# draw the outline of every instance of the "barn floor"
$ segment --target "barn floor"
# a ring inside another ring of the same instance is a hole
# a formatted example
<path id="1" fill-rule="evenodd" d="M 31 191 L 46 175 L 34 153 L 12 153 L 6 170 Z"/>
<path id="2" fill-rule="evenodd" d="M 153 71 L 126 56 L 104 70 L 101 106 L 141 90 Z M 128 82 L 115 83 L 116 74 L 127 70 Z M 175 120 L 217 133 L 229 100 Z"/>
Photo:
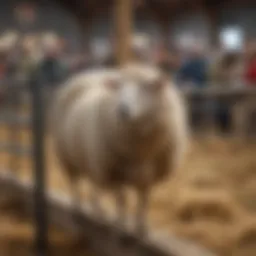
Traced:
<path id="1" fill-rule="evenodd" d="M 256 256 L 256 144 L 251 142 L 244 143 L 228 139 L 213 138 L 206 140 L 202 140 L 192 143 L 186 163 L 170 180 L 158 186 L 155 190 L 150 204 L 149 219 L 152 226 L 196 241 L 212 249 L 222 256 Z M 0 221 L 0 248 L 6 248 L 9 254 L 0 253 L 0 255 L 22 255 L 21 253 L 15 254 L 13 242 L 25 250 L 30 248 L 31 236 L 31 227 L 22 220 L 17 220 L 17 216 L 7 214 L 3 212 Z M 47 176 L 49 189 L 68 192 L 68 183 L 66 178 L 61 172 L 50 146 L 47 145 Z M 28 158 L 24 157 L 10 160 L 8 154 L 0 154 L 0 161 L 1 167 L 8 167 L 11 161 L 17 163 L 19 169 L 18 174 L 25 179 L 31 177 L 31 164 Z M 74 244 L 61 235 L 54 235 L 57 242 L 52 242 L 57 253 L 53 255 L 65 255 L 64 252 L 68 253 L 69 248 L 74 248 Z M 21 138 L 23 144 L 29 144 L 29 132 L 23 131 Z M 104 202 L 108 211 L 113 211 L 112 202 L 107 195 Z M 7 129 L 2 127 L 0 131 L 0 140 L 7 138 Z M 88 183 L 81 186 L 85 199 L 88 191 Z M 130 211 L 133 212 L 135 199 L 130 194 Z M 2 228 L 1 222 L 10 223 L 7 228 Z"/>

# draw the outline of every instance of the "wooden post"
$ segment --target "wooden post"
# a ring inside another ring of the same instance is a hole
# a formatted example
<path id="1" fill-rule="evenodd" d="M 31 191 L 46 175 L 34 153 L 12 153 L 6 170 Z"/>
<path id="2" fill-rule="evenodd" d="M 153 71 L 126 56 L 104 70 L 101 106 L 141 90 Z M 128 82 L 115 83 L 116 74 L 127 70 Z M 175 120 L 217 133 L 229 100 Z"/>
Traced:
<path id="1" fill-rule="evenodd" d="M 130 60 L 131 56 L 131 45 L 132 23 L 132 17 L 133 11 L 132 4 L 133 0 L 116 0 L 115 3 L 115 10 L 114 14 L 115 24 L 115 32 L 116 54 L 117 65 L 122 65 L 126 63 Z"/>

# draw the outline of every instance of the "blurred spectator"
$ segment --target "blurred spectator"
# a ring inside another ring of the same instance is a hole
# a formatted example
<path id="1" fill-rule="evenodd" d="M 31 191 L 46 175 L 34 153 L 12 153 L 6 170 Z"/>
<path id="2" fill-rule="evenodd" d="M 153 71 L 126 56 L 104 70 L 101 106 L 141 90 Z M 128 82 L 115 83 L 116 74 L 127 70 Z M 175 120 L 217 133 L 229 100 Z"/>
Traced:
<path id="1" fill-rule="evenodd" d="M 18 58 L 16 60 L 15 76 L 20 82 L 25 83 L 30 79 L 31 74 L 34 70 L 42 58 L 42 54 L 40 50 L 39 37 L 36 35 L 33 34 L 29 35 L 25 35 L 21 41 L 20 50 Z"/>
<path id="2" fill-rule="evenodd" d="M 244 64 L 241 57 L 239 53 L 233 52 L 227 52 L 218 58 L 211 64 L 209 74 L 209 80 L 216 86 L 234 87 L 238 87 L 242 86 L 242 81 L 244 69 Z"/>
<path id="3" fill-rule="evenodd" d="M 63 50 L 61 46 L 63 46 L 61 41 L 59 39 L 55 34 L 45 34 L 42 41 L 44 53 L 44 58 L 43 58 L 40 66 L 42 74 L 42 77 L 45 83 L 49 85 L 56 85 L 60 82 L 68 75 L 68 71 L 67 64 L 65 65 L 64 61 L 61 58 L 63 52 L 61 51 Z"/>
<path id="4" fill-rule="evenodd" d="M 241 54 L 237 52 L 232 51 L 226 52 L 221 54 L 212 62 L 209 73 L 209 79 L 215 87 L 226 88 L 234 88 L 243 86 L 243 82 L 244 64 Z M 225 100 L 219 99 L 215 107 L 215 114 L 216 122 L 218 126 L 222 132 L 229 132 L 232 123 L 230 109 L 230 104 Z"/>
<path id="5" fill-rule="evenodd" d="M 245 75 L 245 79 L 247 83 L 247 84 L 251 86 L 251 85 L 256 86 L 256 52 L 255 52 L 253 53 L 252 53 L 251 57 L 250 57 L 246 66 Z"/>
<path id="6" fill-rule="evenodd" d="M 0 78 L 1 80 L 5 79 L 8 75 L 11 67 L 10 64 L 10 56 L 12 52 L 13 52 L 18 40 L 18 33 L 17 33 L 13 31 L 6 31 L 0 38 Z"/>
<path id="7" fill-rule="evenodd" d="M 192 85 L 193 86 L 201 88 L 205 86 L 206 86 L 207 80 L 207 76 L 208 62 L 206 57 L 203 52 L 201 48 L 194 47 L 190 52 L 188 58 L 183 61 L 185 62 L 182 63 L 177 75 L 178 83 L 183 86 L 185 85 L 188 86 Z"/>

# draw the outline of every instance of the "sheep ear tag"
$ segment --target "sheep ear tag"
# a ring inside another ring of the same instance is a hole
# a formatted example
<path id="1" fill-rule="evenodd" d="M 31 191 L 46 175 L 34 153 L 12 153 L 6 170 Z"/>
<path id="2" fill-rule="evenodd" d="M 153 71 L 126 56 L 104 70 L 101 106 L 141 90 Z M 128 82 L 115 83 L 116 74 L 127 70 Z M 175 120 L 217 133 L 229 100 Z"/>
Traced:
<path id="1" fill-rule="evenodd" d="M 105 81 L 105 85 L 109 88 L 113 90 L 117 90 L 119 88 L 120 84 L 118 80 L 114 79 L 110 79 L 112 78 L 108 79 Z"/>

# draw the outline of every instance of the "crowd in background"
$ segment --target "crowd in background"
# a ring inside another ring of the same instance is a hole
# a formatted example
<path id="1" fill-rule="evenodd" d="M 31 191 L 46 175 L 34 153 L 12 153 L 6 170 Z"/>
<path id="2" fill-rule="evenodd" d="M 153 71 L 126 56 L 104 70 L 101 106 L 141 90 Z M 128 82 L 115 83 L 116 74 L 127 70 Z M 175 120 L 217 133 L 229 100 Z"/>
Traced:
<path id="1" fill-rule="evenodd" d="M 219 48 L 205 49 L 198 45 L 193 45 L 183 53 L 175 49 L 166 53 L 162 53 L 160 58 L 156 61 L 160 65 L 165 66 L 168 72 L 172 71 L 178 83 L 182 86 L 191 86 L 201 88 L 209 86 L 241 87 L 244 86 L 252 86 L 256 85 L 256 41 L 250 40 L 245 44 L 244 49 L 237 51 L 225 50 L 219 46 Z"/>
<path id="2" fill-rule="evenodd" d="M 213 49 L 206 49 L 199 44 L 195 44 L 183 51 L 176 48 L 167 49 L 161 41 L 153 46 L 145 35 L 135 35 L 132 41 L 133 57 L 142 60 L 156 64 L 175 79 L 179 86 L 194 87 L 202 88 L 207 86 L 214 85 L 229 87 L 248 86 L 252 86 L 256 85 L 256 42 L 253 40 L 248 41 L 241 51 L 224 51 L 221 47 Z M 53 33 L 29 34 L 22 36 L 15 32 L 9 31 L 0 36 L 0 80 L 11 76 L 23 80 L 29 75 L 34 66 L 39 66 L 42 73 L 42 79 L 45 79 L 45 83 L 55 83 L 60 81 L 70 74 L 91 67 L 99 65 L 108 66 L 115 65 L 113 48 L 101 56 L 96 58 L 89 49 L 75 52 L 70 50 L 67 41 Z"/>
<path id="3" fill-rule="evenodd" d="M 133 36 L 132 43 L 132 56 L 135 60 L 149 62 L 158 66 L 175 80 L 178 87 L 183 88 L 204 88 L 208 86 L 233 87 L 251 87 L 256 86 L 256 42 L 253 40 L 248 41 L 241 51 L 225 51 L 220 47 L 208 49 L 199 44 L 195 44 L 185 50 L 181 50 L 174 47 L 167 49 L 163 43 L 159 42 L 153 45 L 147 36 L 141 34 Z M 114 52 L 114 46 L 107 51 L 102 51 L 103 54 L 95 56 L 92 51 L 88 48 L 77 51 L 71 50 L 67 41 L 53 33 L 44 33 L 20 35 L 18 33 L 10 31 L 0 35 L 0 82 L 6 86 L 5 80 L 11 78 L 23 83 L 27 85 L 32 74 L 40 74 L 40 82 L 47 87 L 50 86 L 58 85 L 70 75 L 89 68 L 97 66 L 113 66 L 116 64 Z M 230 126 L 230 115 L 228 111 L 228 107 L 226 103 L 219 103 L 195 99 L 196 112 L 199 108 L 199 112 L 192 116 L 197 120 L 202 111 L 211 111 L 217 114 L 217 119 L 224 128 Z"/>
<path id="4" fill-rule="evenodd" d="M 0 37 L 0 76 L 1 80 L 8 78 L 14 78 L 22 82 L 27 82 L 31 75 L 36 69 L 40 69 L 42 74 L 41 78 L 45 80 L 46 83 L 53 83 L 58 82 L 68 74 L 69 69 L 67 59 L 67 55 L 65 51 L 65 41 L 51 33 L 33 34 L 29 34 L 21 36 L 14 32 L 8 32 Z"/>

